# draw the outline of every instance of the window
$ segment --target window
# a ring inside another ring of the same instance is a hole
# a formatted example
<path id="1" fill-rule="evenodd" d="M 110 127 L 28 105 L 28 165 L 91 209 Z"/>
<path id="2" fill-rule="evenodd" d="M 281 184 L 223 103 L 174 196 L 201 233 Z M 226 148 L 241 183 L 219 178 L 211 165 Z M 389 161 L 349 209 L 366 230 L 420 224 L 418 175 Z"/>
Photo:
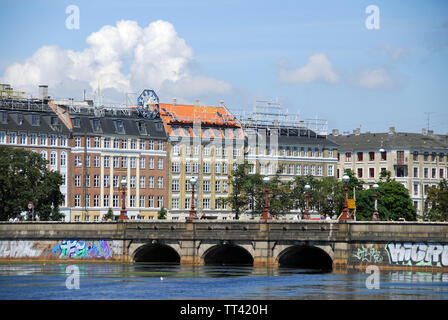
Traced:
<path id="1" fill-rule="evenodd" d="M 204 162 L 203 165 L 203 173 L 205 174 L 209 174 L 211 170 L 210 169 L 210 163 L 206 162 Z"/>
<path id="2" fill-rule="evenodd" d="M 9 143 L 12 144 L 16 144 L 16 133 L 10 133 L 9 136 Z"/>
<path id="3" fill-rule="evenodd" d="M 40 153 L 42 157 L 46 160 L 48 160 L 48 156 L 47 151 L 43 150 L 40 152 Z"/>
<path id="4" fill-rule="evenodd" d="M 135 139 L 131 139 L 130 144 L 130 149 L 136 149 L 137 147 L 137 140 Z"/>
<path id="5" fill-rule="evenodd" d="M 221 185 L 220 181 L 215 181 L 215 192 L 220 192 L 221 190 Z"/>
<path id="6" fill-rule="evenodd" d="M 50 155 L 50 164 L 51 166 L 55 166 L 57 163 L 57 155 L 56 151 L 52 151 Z"/>
<path id="7" fill-rule="evenodd" d="M 114 175 L 113 178 L 113 187 L 115 188 L 119 187 L 119 177 L 118 175 Z"/>
<path id="8" fill-rule="evenodd" d="M 116 131 L 119 133 L 124 133 L 124 128 L 123 121 L 121 120 L 117 120 L 115 121 Z"/>
<path id="9" fill-rule="evenodd" d="M 198 173 L 199 171 L 199 163 L 195 162 L 193 164 L 193 173 Z"/>
<path id="10" fill-rule="evenodd" d="M 294 167 L 296 167 L 292 164 L 289 165 L 289 170 L 288 172 L 290 175 L 294 175 Z M 322 166 L 319 167 L 322 169 Z M 321 172 L 320 176 L 322 174 Z"/>
<path id="11" fill-rule="evenodd" d="M 75 147 L 81 147 L 81 137 L 75 137 Z"/>
<path id="12" fill-rule="evenodd" d="M 100 187 L 100 175 L 94 175 L 94 187 Z"/>
<path id="13" fill-rule="evenodd" d="M 324 166 L 320 165 L 317 167 L 318 171 L 317 169 L 317 174 L 318 176 L 322 176 L 323 174 L 323 167 Z"/>
<path id="14" fill-rule="evenodd" d="M 374 161 L 375 159 L 375 152 L 369 152 L 369 161 Z"/>
<path id="15" fill-rule="evenodd" d="M 419 168 L 415 167 L 413 169 L 413 177 L 418 178 L 418 169 Z"/>
<path id="16" fill-rule="evenodd" d="M 103 184 L 105 188 L 109 187 L 109 183 L 110 177 L 109 175 L 104 175 L 103 180 L 104 184 Z"/>
<path id="17" fill-rule="evenodd" d="M 179 173 L 180 169 L 179 163 L 177 162 L 173 162 L 172 165 L 172 172 L 175 173 Z"/>
<path id="18" fill-rule="evenodd" d="M 381 161 L 386 161 L 387 159 L 387 152 L 381 152 Z"/>
<path id="19" fill-rule="evenodd" d="M 346 162 L 350 162 L 351 160 L 351 154 L 352 153 L 349 152 L 345 153 L 346 158 Z"/>
<path id="20" fill-rule="evenodd" d="M 417 196 L 418 194 L 419 185 L 418 183 L 414 183 L 413 188 L 413 192 L 414 196 Z"/>
<path id="21" fill-rule="evenodd" d="M 227 163 L 223 163 L 222 166 L 222 172 L 223 174 L 227 174 L 228 172 L 227 167 Z"/>
<path id="22" fill-rule="evenodd" d="M 158 158 L 158 168 L 159 170 L 163 170 L 163 158 Z"/>
<path id="23" fill-rule="evenodd" d="M 163 196 L 158 196 L 157 203 L 158 201 L 157 207 L 159 208 L 163 207 Z"/>
<path id="24" fill-rule="evenodd" d="M 432 172 L 431 177 L 432 178 L 436 178 L 436 168 L 432 168 L 431 172 L 432 170 L 431 174 Z"/>
<path id="25" fill-rule="evenodd" d="M 311 175 L 315 176 L 315 172 L 316 174 L 315 169 L 315 165 L 311 165 Z"/>
<path id="26" fill-rule="evenodd" d="M 113 148 L 116 149 L 120 148 L 119 147 L 120 139 L 114 139 L 114 143 L 113 141 L 114 145 Z"/>
<path id="27" fill-rule="evenodd" d="M 222 190 L 224 193 L 228 192 L 228 182 L 226 181 L 222 181 Z"/>
<path id="28" fill-rule="evenodd" d="M 163 189 L 163 177 L 159 176 L 158 179 L 158 187 L 159 189 Z"/>
<path id="29" fill-rule="evenodd" d="M 334 150 L 332 149 L 330 150 L 329 151 L 329 157 L 332 158 L 334 157 Z"/>
<path id="30" fill-rule="evenodd" d="M 94 148 L 100 148 L 100 137 L 94 137 Z"/>
<path id="31" fill-rule="evenodd" d="M 86 141 L 85 139 L 86 143 L 86 147 L 89 148 L 91 147 L 91 138 L 90 137 L 86 137 Z"/>
<path id="32" fill-rule="evenodd" d="M 375 169 L 373 168 L 369 168 L 369 176 L 370 178 L 374 178 L 375 174 Z"/>
<path id="33" fill-rule="evenodd" d="M 404 164 L 404 151 L 397 151 L 397 164 Z"/>
<path id="34" fill-rule="evenodd" d="M 60 163 L 61 167 L 65 167 L 66 166 L 66 162 L 67 156 L 66 152 L 62 152 L 60 158 Z"/>
<path id="35" fill-rule="evenodd" d="M 90 194 L 86 194 L 85 197 L 85 205 L 86 207 L 90 207 Z"/>
<path id="36" fill-rule="evenodd" d="M 37 114 L 32 114 L 31 119 L 31 124 L 34 126 L 39 126 L 40 124 L 40 116 Z"/>
<path id="37" fill-rule="evenodd" d="M 79 155 L 75 155 L 75 165 L 76 167 L 80 167 L 81 165 L 81 156 Z"/>
<path id="38" fill-rule="evenodd" d="M 81 176 L 79 175 L 75 175 L 75 187 L 80 187 L 81 185 Z"/>
<path id="39" fill-rule="evenodd" d="M 136 176 L 132 175 L 130 177 L 129 187 L 132 188 L 136 188 Z"/>
<path id="40" fill-rule="evenodd" d="M 210 209 L 210 199 L 203 199 L 203 209 Z"/>
<path id="41" fill-rule="evenodd" d="M 104 207 L 109 207 L 109 195 L 107 194 L 104 195 L 103 203 Z"/>
<path id="42" fill-rule="evenodd" d="M 144 176 L 140 176 L 139 179 L 139 187 L 141 188 L 145 188 L 146 186 L 146 177 Z"/>
<path id="43" fill-rule="evenodd" d="M 424 178 L 428 178 L 429 176 L 429 169 L 428 168 L 424 168 Z"/>
<path id="44" fill-rule="evenodd" d="M 357 170 L 357 174 L 358 178 L 362 178 L 363 174 L 363 169 L 362 168 L 358 168 Z"/>
<path id="45" fill-rule="evenodd" d="M 148 198 L 148 207 L 150 208 L 154 208 L 154 197 L 153 195 L 149 195 Z"/>
<path id="46" fill-rule="evenodd" d="M 119 206 L 119 202 L 118 195 L 114 194 L 113 197 L 113 201 L 112 205 L 113 207 L 117 207 Z"/>
<path id="47" fill-rule="evenodd" d="M 215 166 L 215 174 L 219 174 L 220 172 L 220 163 L 216 163 Z"/>
<path id="48" fill-rule="evenodd" d="M 159 151 L 163 151 L 164 149 L 163 144 L 163 140 L 158 140 L 158 149 Z"/>
<path id="49" fill-rule="evenodd" d="M 210 181 L 208 180 L 204 180 L 203 183 L 203 192 L 210 192 Z"/>
<path id="50" fill-rule="evenodd" d="M 122 157 L 121 160 L 121 167 L 123 168 L 127 168 L 127 157 Z"/>
<path id="51" fill-rule="evenodd" d="M 105 168 L 109 168 L 110 166 L 110 156 L 104 156 L 104 166 Z"/>
<path id="52" fill-rule="evenodd" d="M 130 207 L 135 207 L 135 205 L 136 195 L 130 195 Z"/>
<path id="53" fill-rule="evenodd" d="M 91 157 L 90 155 L 86 155 L 85 158 L 85 165 L 86 167 L 90 167 L 90 161 Z"/>
<path id="54" fill-rule="evenodd" d="M 140 169 L 145 169 L 146 165 L 146 161 L 144 157 L 143 156 L 139 158 L 139 161 Z"/>
<path id="55" fill-rule="evenodd" d="M 139 144 L 140 151 L 141 150 L 145 150 L 146 144 L 146 140 L 140 139 Z"/>
<path id="56" fill-rule="evenodd" d="M 27 136 L 25 133 L 20 133 L 19 136 L 19 144 L 23 144 L 22 145 L 26 144 Z"/>
<path id="57" fill-rule="evenodd" d="M 147 159 L 149 159 L 149 169 L 154 169 L 154 158 L 151 157 Z"/>
<path id="58" fill-rule="evenodd" d="M 86 187 L 90 187 L 90 175 L 85 175 L 85 185 Z"/>
<path id="59" fill-rule="evenodd" d="M 139 207 L 144 208 L 145 206 L 145 196 L 143 195 L 141 195 L 139 201 Z"/>
<path id="60" fill-rule="evenodd" d="M 296 166 L 296 175 L 301 175 L 301 166 L 302 165 L 298 164 Z"/>
<path id="61" fill-rule="evenodd" d="M 173 145 L 172 155 L 175 156 L 179 156 L 180 154 L 180 150 L 179 145 L 175 145 L 174 147 Z"/>
<path id="62" fill-rule="evenodd" d="M 113 159 L 113 167 L 115 168 L 119 168 L 119 158 L 118 156 L 114 156 Z"/>
<path id="63" fill-rule="evenodd" d="M 154 176 L 149 176 L 148 179 L 148 188 L 154 188 Z"/>
<path id="64" fill-rule="evenodd" d="M 328 165 L 328 176 L 334 176 L 334 169 L 333 165 Z"/>
<path id="65" fill-rule="evenodd" d="M 180 180 L 172 180 L 172 191 L 174 192 L 178 192 L 180 190 L 179 181 Z"/>
<path id="66" fill-rule="evenodd" d="M 100 157 L 99 155 L 95 155 L 94 158 L 94 166 L 95 168 L 99 168 L 100 166 Z"/>
<path id="67" fill-rule="evenodd" d="M 94 195 L 94 199 L 93 206 L 95 207 L 99 207 L 100 198 L 101 197 L 97 194 Z"/>
<path id="68" fill-rule="evenodd" d="M 36 145 L 37 143 L 37 135 L 33 133 L 31 134 L 30 135 L 30 144 L 32 145 Z M 0 133 L 0 143 L 2 142 L 1 135 L 3 133 Z"/>
<path id="69" fill-rule="evenodd" d="M 127 140 L 126 139 L 122 139 L 121 142 L 121 148 L 123 149 L 127 149 Z"/>
<path id="70" fill-rule="evenodd" d="M 357 155 L 357 161 L 363 161 L 363 152 L 358 152 Z"/>
<path id="71" fill-rule="evenodd" d="M 172 201 L 172 209 L 179 209 L 179 199 L 177 198 L 173 198 Z"/>
<path id="72" fill-rule="evenodd" d="M 136 157 L 130 157 L 130 168 L 135 169 L 136 167 Z"/>
<path id="73" fill-rule="evenodd" d="M 303 168 L 303 173 L 304 175 L 308 175 L 308 165 L 304 165 Z"/>
<path id="74" fill-rule="evenodd" d="M 443 179 L 444 177 L 444 170 L 445 169 L 441 168 L 439 170 L 439 179 Z"/>
<path id="75" fill-rule="evenodd" d="M 80 202 L 81 196 L 78 194 L 76 194 L 74 198 L 74 206 L 76 207 L 80 207 Z"/>
<path id="76" fill-rule="evenodd" d="M 413 155 L 413 161 L 418 161 L 418 152 L 414 152 Z"/>
<path id="77" fill-rule="evenodd" d="M 190 202 L 190 198 L 185 198 L 185 209 L 189 209 L 191 207 Z"/>
<path id="78" fill-rule="evenodd" d="M 154 140 L 150 140 L 148 141 L 149 143 L 149 150 L 154 150 Z"/>

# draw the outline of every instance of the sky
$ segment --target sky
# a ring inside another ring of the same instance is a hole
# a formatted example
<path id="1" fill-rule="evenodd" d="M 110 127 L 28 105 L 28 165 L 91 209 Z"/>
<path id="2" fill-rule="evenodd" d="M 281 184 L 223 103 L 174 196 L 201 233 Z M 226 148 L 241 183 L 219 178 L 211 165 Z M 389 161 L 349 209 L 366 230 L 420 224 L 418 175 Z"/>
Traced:
<path id="1" fill-rule="evenodd" d="M 105 103 L 136 103 L 137 96 L 145 89 L 154 89 L 161 102 L 170 103 L 174 97 L 180 103 L 193 104 L 197 98 L 201 104 L 218 105 L 221 100 L 235 113 L 251 112 L 258 99 L 276 101 L 291 115 L 297 115 L 301 119 L 323 119 L 328 121 L 328 130 L 337 129 L 341 133 L 360 128 L 362 132 L 387 132 L 392 125 L 399 132 L 421 132 L 422 128 L 428 128 L 439 134 L 448 134 L 448 1 L 379 0 L 301 1 L 209 1 L 190 0 L 186 1 L 157 0 L 151 1 L 64 1 L 20 1 L 0 0 L 0 27 L 3 31 L 0 49 L 0 83 L 6 83 L 33 96 L 38 96 L 38 85 L 47 84 L 52 97 L 82 99 L 84 89 L 88 98 L 93 98 L 99 85 Z"/>

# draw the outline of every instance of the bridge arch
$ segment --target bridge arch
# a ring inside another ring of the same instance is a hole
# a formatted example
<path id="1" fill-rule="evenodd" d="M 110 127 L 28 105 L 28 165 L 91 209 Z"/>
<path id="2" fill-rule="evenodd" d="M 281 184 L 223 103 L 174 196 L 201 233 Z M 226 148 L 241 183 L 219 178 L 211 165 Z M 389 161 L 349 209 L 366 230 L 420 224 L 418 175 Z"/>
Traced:
<path id="1" fill-rule="evenodd" d="M 330 272 L 333 268 L 333 261 L 332 256 L 333 256 L 331 248 L 324 247 L 311 245 L 292 245 L 282 250 L 278 255 L 277 259 L 279 267 L 288 267 L 308 269 L 316 270 L 326 272 Z"/>
<path id="2" fill-rule="evenodd" d="M 133 261 L 138 263 L 139 262 L 151 263 L 170 264 L 180 264 L 180 255 L 176 249 L 169 245 L 163 243 L 157 242 L 152 243 L 148 243 L 141 246 L 136 249 L 133 254 Z"/>
<path id="3" fill-rule="evenodd" d="M 253 256 L 250 251 L 242 246 L 232 243 L 225 243 L 213 245 L 203 252 L 202 257 L 205 265 L 253 265 L 254 260 Z"/>

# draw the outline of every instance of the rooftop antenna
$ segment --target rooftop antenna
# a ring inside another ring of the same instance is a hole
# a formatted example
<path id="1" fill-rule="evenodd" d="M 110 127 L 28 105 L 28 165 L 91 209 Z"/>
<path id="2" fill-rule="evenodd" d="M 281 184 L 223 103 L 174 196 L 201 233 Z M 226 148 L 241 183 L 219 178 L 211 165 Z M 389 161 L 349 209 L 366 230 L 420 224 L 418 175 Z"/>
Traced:
<path id="1" fill-rule="evenodd" d="M 430 125 L 430 114 L 434 113 L 436 112 L 425 112 L 425 113 L 427 116 L 427 132 L 429 131 Z"/>

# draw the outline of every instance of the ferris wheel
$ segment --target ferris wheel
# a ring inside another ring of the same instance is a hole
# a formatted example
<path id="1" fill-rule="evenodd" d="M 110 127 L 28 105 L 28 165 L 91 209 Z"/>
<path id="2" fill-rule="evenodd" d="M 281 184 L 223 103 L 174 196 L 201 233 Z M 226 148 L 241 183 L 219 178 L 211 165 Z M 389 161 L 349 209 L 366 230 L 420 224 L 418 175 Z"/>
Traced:
<path id="1" fill-rule="evenodd" d="M 156 118 L 159 113 L 159 99 L 157 95 L 154 90 L 145 89 L 140 95 L 137 100 L 137 108 L 139 112 L 144 118 L 148 119 L 152 119 Z"/>

